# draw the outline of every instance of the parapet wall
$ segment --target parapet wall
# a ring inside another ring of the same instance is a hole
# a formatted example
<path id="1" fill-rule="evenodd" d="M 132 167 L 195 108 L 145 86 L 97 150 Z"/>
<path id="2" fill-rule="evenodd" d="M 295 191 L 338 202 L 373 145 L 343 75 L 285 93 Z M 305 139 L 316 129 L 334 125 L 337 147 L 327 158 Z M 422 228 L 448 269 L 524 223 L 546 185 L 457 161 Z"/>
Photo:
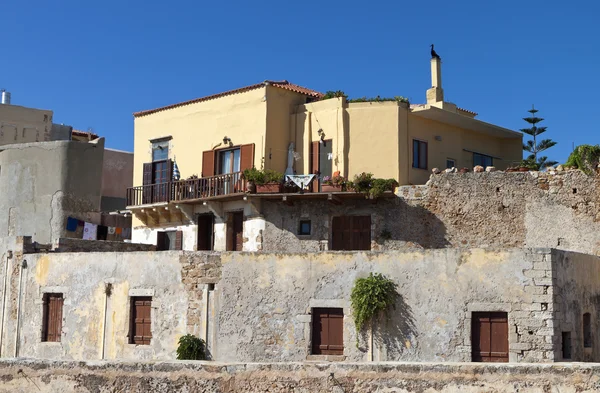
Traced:
<path id="1" fill-rule="evenodd" d="M 1 391 L 16 393 L 93 392 L 220 392 L 224 393 L 293 392 L 311 393 L 324 392 L 402 392 L 452 393 L 479 392 L 501 393 L 506 392 L 530 393 L 547 392 L 597 392 L 600 387 L 600 365 L 592 364 L 534 365 L 530 364 L 509 365 L 493 364 L 380 363 L 224 363 L 198 362 L 154 363 L 74 362 L 13 359 L 0 362 Z"/>

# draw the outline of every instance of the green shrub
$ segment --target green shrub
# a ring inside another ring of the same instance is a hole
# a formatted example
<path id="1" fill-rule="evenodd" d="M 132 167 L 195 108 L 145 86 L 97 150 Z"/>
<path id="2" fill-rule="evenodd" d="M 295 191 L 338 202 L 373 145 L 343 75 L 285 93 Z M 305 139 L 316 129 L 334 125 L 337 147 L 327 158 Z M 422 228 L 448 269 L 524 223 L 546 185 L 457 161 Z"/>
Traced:
<path id="1" fill-rule="evenodd" d="M 195 336 L 190 334 L 186 334 L 179 339 L 177 351 L 177 360 L 206 360 L 205 345 L 204 340 Z"/>
<path id="2" fill-rule="evenodd" d="M 578 168 L 587 174 L 592 175 L 595 171 L 600 161 L 600 145 L 578 145 L 574 150 L 568 158 L 567 163 L 566 161 L 565 166 L 576 167 Z"/>
<path id="3" fill-rule="evenodd" d="M 283 179 L 283 174 L 274 170 L 259 170 L 255 168 L 249 169 L 244 169 L 243 174 L 244 179 L 249 182 L 253 182 L 254 184 L 261 185 L 269 183 L 280 183 Z"/>
<path id="4" fill-rule="evenodd" d="M 379 273 L 376 274 L 370 273 L 369 277 L 356 279 L 354 286 L 351 293 L 351 304 L 353 312 L 355 325 L 358 332 L 361 330 L 366 322 L 370 321 L 381 312 L 387 311 L 391 307 L 395 307 L 396 298 L 397 294 L 396 289 L 396 284 L 391 280 Z"/>
<path id="5" fill-rule="evenodd" d="M 372 174 L 364 172 L 355 176 L 353 181 L 349 183 L 349 187 L 353 189 L 357 192 L 366 194 L 373 198 L 377 198 L 387 191 L 393 191 L 400 184 L 394 179 L 386 179 L 374 178 Z"/>

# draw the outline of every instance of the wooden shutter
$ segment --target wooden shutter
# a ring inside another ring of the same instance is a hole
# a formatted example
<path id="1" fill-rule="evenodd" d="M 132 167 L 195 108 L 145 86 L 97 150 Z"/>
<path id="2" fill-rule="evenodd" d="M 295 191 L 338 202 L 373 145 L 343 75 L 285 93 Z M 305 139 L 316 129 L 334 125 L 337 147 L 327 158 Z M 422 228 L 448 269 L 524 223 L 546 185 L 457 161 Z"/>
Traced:
<path id="1" fill-rule="evenodd" d="M 144 163 L 143 166 L 143 185 L 148 185 L 152 184 L 153 180 L 153 164 L 151 163 Z"/>
<path id="2" fill-rule="evenodd" d="M 202 153 L 202 172 L 201 176 L 203 177 L 207 177 L 214 176 L 215 174 L 215 153 L 213 150 L 209 150 Z"/>
<path id="3" fill-rule="evenodd" d="M 62 294 L 47 294 L 44 296 L 43 311 L 43 316 L 42 341 L 55 342 L 61 342 L 62 326 L 62 319 L 63 299 Z"/>
<path id="4" fill-rule="evenodd" d="M 472 360 L 476 362 L 508 362 L 508 324 L 507 313 L 499 312 L 479 312 L 473 313 L 472 320 Z"/>
<path id="5" fill-rule="evenodd" d="M 240 150 L 240 171 L 244 171 L 245 169 L 249 169 L 253 168 L 254 164 L 255 146 L 254 144 L 244 144 L 246 145 L 241 145 Z"/>
<path id="6" fill-rule="evenodd" d="M 371 216 L 340 216 L 338 217 L 334 217 L 332 223 L 332 250 L 371 250 Z"/>
<path id="7" fill-rule="evenodd" d="M 313 308 L 312 341 L 312 353 L 326 355 L 343 355 L 343 310 L 338 308 Z"/>
<path id="8" fill-rule="evenodd" d="M 159 231 L 161 232 L 157 232 L 157 241 L 156 245 L 157 247 L 157 251 L 162 251 L 166 250 L 166 246 L 165 248 L 166 242 L 166 236 L 167 236 L 166 232 Z"/>
<path id="9" fill-rule="evenodd" d="M 174 249 L 177 250 L 182 250 L 183 236 L 183 231 L 177 231 L 175 235 L 175 245 Z"/>
<path id="10" fill-rule="evenodd" d="M 235 240 L 234 238 L 235 246 L 235 251 L 242 251 L 243 249 L 243 213 L 241 212 L 236 212 L 234 215 L 234 226 Z"/>
<path id="11" fill-rule="evenodd" d="M 151 330 L 151 307 L 152 297 L 132 297 L 132 324 L 133 326 L 130 338 L 130 343 L 141 345 L 149 345 L 152 337 Z"/>
<path id="12" fill-rule="evenodd" d="M 315 178 L 312 183 L 312 192 L 319 192 L 319 183 L 318 179 L 320 164 L 319 159 L 320 147 L 320 143 L 317 141 L 311 143 L 310 169 L 310 174 L 316 174 Z"/>

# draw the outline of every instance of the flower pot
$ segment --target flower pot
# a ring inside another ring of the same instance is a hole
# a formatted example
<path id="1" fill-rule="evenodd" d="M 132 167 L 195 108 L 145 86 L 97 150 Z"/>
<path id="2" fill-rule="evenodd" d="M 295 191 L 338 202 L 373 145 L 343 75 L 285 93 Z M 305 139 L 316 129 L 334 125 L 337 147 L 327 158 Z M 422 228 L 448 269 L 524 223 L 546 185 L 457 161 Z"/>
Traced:
<path id="1" fill-rule="evenodd" d="M 529 170 L 529 168 L 525 167 L 521 167 L 517 170 L 520 172 L 528 172 Z"/>
<path id="2" fill-rule="evenodd" d="M 342 190 L 342 186 L 340 185 L 336 186 L 332 185 L 322 184 L 321 187 L 321 192 L 341 192 Z"/>
<path id="3" fill-rule="evenodd" d="M 281 191 L 281 184 L 279 183 L 269 183 L 265 184 L 259 185 L 257 183 L 256 188 L 256 192 L 259 193 L 280 193 Z"/>

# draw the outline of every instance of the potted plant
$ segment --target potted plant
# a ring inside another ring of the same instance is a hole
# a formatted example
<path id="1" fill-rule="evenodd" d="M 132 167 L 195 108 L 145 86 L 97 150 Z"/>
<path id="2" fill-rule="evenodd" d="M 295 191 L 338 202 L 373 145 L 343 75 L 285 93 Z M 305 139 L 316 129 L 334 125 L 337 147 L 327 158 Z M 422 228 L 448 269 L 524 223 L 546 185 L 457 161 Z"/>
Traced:
<path id="1" fill-rule="evenodd" d="M 259 170 L 254 168 L 244 170 L 243 175 L 247 183 L 247 190 L 252 193 L 255 186 L 255 192 L 260 193 L 279 193 L 281 190 L 283 175 L 279 172 L 272 170 Z"/>
<path id="2" fill-rule="evenodd" d="M 395 179 L 388 179 L 374 178 L 372 174 L 364 172 L 354 177 L 354 181 L 349 184 L 349 187 L 353 189 L 356 192 L 365 194 L 368 198 L 375 199 L 382 195 L 385 192 L 389 191 L 393 192 L 399 184 Z"/>
<path id="3" fill-rule="evenodd" d="M 332 176 L 328 176 L 324 177 L 321 187 L 321 192 L 338 192 L 345 191 L 346 183 L 347 183 L 346 179 L 337 172 Z"/>

